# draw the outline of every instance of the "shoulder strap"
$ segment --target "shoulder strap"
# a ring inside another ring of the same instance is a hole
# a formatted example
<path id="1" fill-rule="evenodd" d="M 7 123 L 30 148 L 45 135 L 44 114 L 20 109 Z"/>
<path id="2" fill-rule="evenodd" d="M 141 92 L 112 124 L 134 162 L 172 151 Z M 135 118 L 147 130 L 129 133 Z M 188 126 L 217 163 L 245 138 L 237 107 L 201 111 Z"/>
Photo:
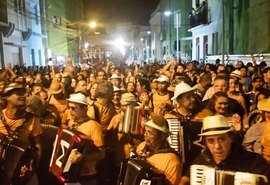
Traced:
<path id="1" fill-rule="evenodd" d="M 11 137 L 16 136 L 19 132 L 23 128 L 25 127 L 25 123 L 29 120 L 30 114 L 28 113 L 26 113 L 26 115 L 23 119 L 22 124 L 20 126 L 16 127 L 17 128 L 13 131 L 8 127 L 5 119 L 2 113 L 1 112 L 0 118 L 1 116 L 1 120 L 4 126 L 7 131 L 9 137 Z"/>
<path id="2" fill-rule="evenodd" d="M 89 105 L 92 106 L 94 110 L 95 119 L 93 119 L 99 123 L 100 119 L 100 116 L 98 108 L 95 104 L 96 101 L 93 102 Z"/>

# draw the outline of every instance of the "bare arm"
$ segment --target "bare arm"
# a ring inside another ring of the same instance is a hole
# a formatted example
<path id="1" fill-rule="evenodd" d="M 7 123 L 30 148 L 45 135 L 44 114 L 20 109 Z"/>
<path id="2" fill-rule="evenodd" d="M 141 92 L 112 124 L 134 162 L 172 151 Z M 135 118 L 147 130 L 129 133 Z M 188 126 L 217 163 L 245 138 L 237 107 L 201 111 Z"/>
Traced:
<path id="1" fill-rule="evenodd" d="M 16 78 L 18 76 L 16 74 L 12 69 L 9 63 L 6 67 L 7 73 L 8 71 L 11 75 L 12 80 Z"/>

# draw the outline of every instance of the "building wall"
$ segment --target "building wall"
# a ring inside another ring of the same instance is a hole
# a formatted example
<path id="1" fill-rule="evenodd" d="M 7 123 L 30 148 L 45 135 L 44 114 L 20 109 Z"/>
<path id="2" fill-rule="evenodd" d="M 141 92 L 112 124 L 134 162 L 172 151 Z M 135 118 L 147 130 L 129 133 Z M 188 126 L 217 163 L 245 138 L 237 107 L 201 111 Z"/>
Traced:
<path id="1" fill-rule="evenodd" d="M 32 61 L 31 50 L 27 48 L 33 48 L 38 54 L 38 51 L 42 51 L 42 46 L 41 27 L 39 19 L 39 0 L 16 0 L 14 1 L 7 1 L 7 24 L 14 24 L 14 29 L 15 30 L 11 29 L 10 34 L 6 35 L 4 30 L 7 28 L 1 26 L 2 36 L 2 42 L 1 44 L 3 48 L 3 60 L 1 63 L 2 67 L 8 64 L 15 65 L 32 65 Z M 44 57 L 40 56 L 39 63 L 35 64 L 39 65 L 43 64 Z M 32 36 L 34 32 L 35 36 L 33 38 Z"/>
<path id="2" fill-rule="evenodd" d="M 161 32 L 161 28 L 160 24 L 161 20 L 161 16 L 160 5 L 158 5 L 156 10 L 155 11 L 151 16 L 149 23 L 150 23 L 151 31 L 151 56 L 152 60 L 162 61 L 163 57 L 162 52 L 161 39 L 160 41 Z"/>
<path id="3" fill-rule="evenodd" d="M 191 37 L 192 33 L 188 32 L 189 26 L 188 17 L 188 13 L 191 9 L 191 0 L 161 0 L 160 3 L 160 8 L 159 6 L 160 11 L 159 16 L 160 14 L 159 22 L 160 32 L 159 36 L 160 42 L 160 54 L 164 60 L 168 59 L 172 56 L 177 56 L 177 43 L 178 45 L 178 54 L 179 58 L 186 59 L 191 58 L 191 47 L 192 39 Z M 170 12 L 170 15 L 165 16 L 165 12 Z M 177 23 L 176 18 L 177 14 L 179 18 L 178 24 Z M 178 32 L 178 42 L 177 39 L 177 30 Z"/>
<path id="4" fill-rule="evenodd" d="M 250 8 L 249 9 L 249 14 L 250 12 L 249 19 L 249 27 L 247 28 L 249 31 L 249 36 L 246 38 L 250 40 L 249 41 L 248 48 L 249 46 L 249 51 L 253 53 L 270 53 L 270 5 L 270 1 L 268 0 L 260 0 L 254 1 L 250 0 L 249 3 Z"/>
<path id="5" fill-rule="evenodd" d="M 261 53 L 270 53 L 270 11 L 269 9 L 270 1 L 266 0 L 252 1 L 239 0 L 235 1 L 231 0 L 227 0 L 224 5 L 225 9 L 224 14 L 224 55 L 244 55 L 254 53 L 260 54 Z M 210 0 L 207 1 L 208 11 L 208 20 L 207 24 L 200 24 L 188 30 L 192 33 L 192 59 L 197 60 L 204 59 L 208 56 L 222 54 L 222 1 Z M 196 0 L 193 0 L 193 8 L 195 5 Z M 209 41 L 206 44 L 205 40 Z"/>
<path id="6" fill-rule="evenodd" d="M 67 56 L 71 56 L 74 62 L 78 62 L 78 54 L 79 46 L 80 30 L 84 30 L 87 26 L 83 21 L 82 0 L 63 0 L 59 1 L 51 0 L 47 0 L 46 3 L 47 33 L 48 39 L 48 49 L 50 50 L 51 56 L 48 56 L 55 59 L 61 57 L 63 58 Z"/>

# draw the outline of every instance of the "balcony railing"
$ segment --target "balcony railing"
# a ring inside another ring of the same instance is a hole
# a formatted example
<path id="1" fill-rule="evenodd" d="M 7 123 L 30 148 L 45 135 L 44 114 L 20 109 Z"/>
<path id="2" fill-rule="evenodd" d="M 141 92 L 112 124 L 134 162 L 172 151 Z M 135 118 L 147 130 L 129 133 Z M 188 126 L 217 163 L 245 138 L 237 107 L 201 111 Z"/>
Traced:
<path id="1" fill-rule="evenodd" d="M 190 28 L 192 28 L 199 25 L 203 24 L 207 24 L 208 23 L 207 16 L 208 8 L 206 3 L 204 1 L 200 6 L 195 9 L 193 7 L 192 12 L 189 13 L 188 16 L 190 24 Z"/>

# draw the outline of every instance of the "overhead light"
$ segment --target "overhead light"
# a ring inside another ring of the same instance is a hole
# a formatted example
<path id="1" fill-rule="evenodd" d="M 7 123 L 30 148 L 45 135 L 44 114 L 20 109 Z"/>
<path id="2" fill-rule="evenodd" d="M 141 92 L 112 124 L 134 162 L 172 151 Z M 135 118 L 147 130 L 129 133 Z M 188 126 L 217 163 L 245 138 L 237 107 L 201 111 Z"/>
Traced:
<path id="1" fill-rule="evenodd" d="M 171 11 L 165 11 L 164 14 L 166 16 L 170 16 L 171 15 Z"/>
<path id="2" fill-rule="evenodd" d="M 89 24 L 90 28 L 95 28 L 97 25 L 98 24 L 94 21 L 91 21 Z"/>

